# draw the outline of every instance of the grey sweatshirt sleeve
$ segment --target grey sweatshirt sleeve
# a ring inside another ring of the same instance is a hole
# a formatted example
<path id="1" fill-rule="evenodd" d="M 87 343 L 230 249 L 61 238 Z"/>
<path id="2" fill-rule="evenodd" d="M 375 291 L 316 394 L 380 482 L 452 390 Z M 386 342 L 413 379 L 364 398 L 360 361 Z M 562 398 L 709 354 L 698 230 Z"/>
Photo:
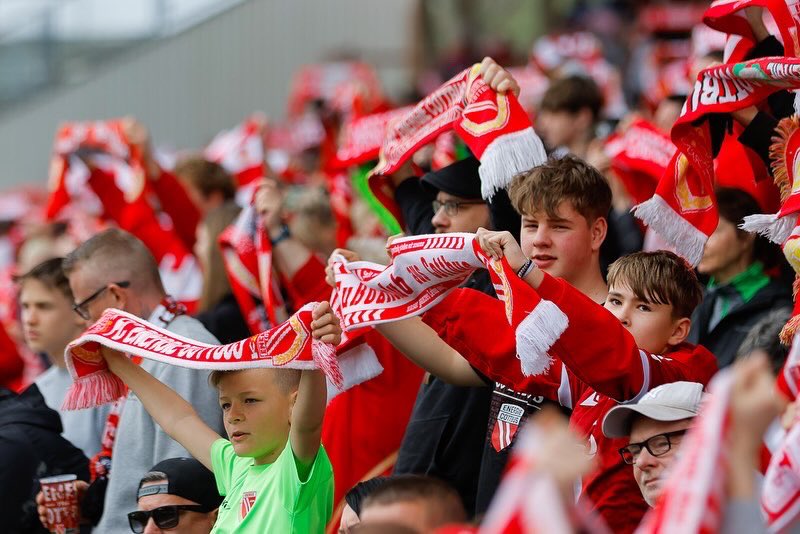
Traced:
<path id="1" fill-rule="evenodd" d="M 722 525 L 720 530 L 720 534 L 759 534 L 767 532 L 766 524 L 762 517 L 759 500 L 753 499 L 751 500 L 732 500 L 727 503 L 724 512 Z"/>

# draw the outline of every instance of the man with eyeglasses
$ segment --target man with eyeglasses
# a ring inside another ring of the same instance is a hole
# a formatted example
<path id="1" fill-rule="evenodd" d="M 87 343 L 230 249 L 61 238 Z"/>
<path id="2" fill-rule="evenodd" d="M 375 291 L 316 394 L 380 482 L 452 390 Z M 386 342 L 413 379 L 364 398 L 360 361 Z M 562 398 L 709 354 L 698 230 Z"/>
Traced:
<path id="1" fill-rule="evenodd" d="M 137 534 L 153 534 L 158 532 L 167 531 L 177 534 L 208 534 L 213 527 L 222 498 L 217 492 L 216 483 L 212 473 L 194 458 L 171 458 L 158 463 L 139 481 L 137 493 L 137 506 L 138 510 L 127 514 L 129 524 L 132 531 Z"/>
<path id="2" fill-rule="evenodd" d="M 99 233 L 83 243 L 65 258 L 63 265 L 75 303 L 73 309 L 77 314 L 91 322 L 96 322 L 107 308 L 116 308 L 135 315 L 171 332 L 202 343 L 218 344 L 217 340 L 195 319 L 186 315 L 183 307 L 166 294 L 156 261 L 144 243 L 129 233 L 115 227 Z M 114 435 L 110 473 L 106 490 L 88 491 L 93 516 L 85 518 L 95 522 L 99 516 L 98 532 L 120 534 L 128 532 L 123 511 L 133 509 L 136 503 L 136 492 L 129 482 L 139 478 L 144 471 L 157 462 L 173 457 L 190 456 L 187 450 L 163 432 L 148 414 L 137 397 L 129 392 L 120 414 L 109 435 Z M 140 366 L 192 404 L 205 423 L 220 433 L 224 430 L 216 392 L 208 384 L 208 371 L 195 370 L 146 360 Z M 85 501 L 82 510 L 88 510 Z"/>
<path id="3" fill-rule="evenodd" d="M 620 454 L 625 462 L 633 466 L 634 477 L 647 504 L 652 508 L 661 494 L 664 482 L 674 461 L 685 434 L 692 424 L 694 418 L 698 413 L 703 393 L 703 385 L 699 383 L 679 381 L 662 385 L 651 390 L 636 403 L 619 405 L 610 410 L 603 421 L 603 433 L 608 438 L 626 438 L 629 444 L 619 449 Z"/>

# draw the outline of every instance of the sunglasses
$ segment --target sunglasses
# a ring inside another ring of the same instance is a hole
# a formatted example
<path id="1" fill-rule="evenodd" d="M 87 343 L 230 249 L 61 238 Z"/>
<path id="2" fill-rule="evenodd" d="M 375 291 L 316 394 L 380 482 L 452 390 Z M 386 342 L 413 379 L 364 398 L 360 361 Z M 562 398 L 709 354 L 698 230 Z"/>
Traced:
<path id="1" fill-rule="evenodd" d="M 171 529 L 178 526 L 181 511 L 190 511 L 200 513 L 207 513 L 206 507 L 199 505 L 167 505 L 148 511 L 136 511 L 128 513 L 128 519 L 131 530 L 136 534 L 142 534 L 150 518 L 152 518 L 156 526 L 161 529 Z"/>
<path id="2" fill-rule="evenodd" d="M 90 315 L 87 308 L 88 304 L 100 296 L 105 291 L 111 287 L 111 285 L 115 285 L 121 288 L 126 288 L 130 286 L 130 281 L 122 281 L 120 282 L 115 282 L 102 287 L 85 299 L 79 303 L 73 304 L 72 308 L 79 316 L 85 320 L 90 320 Z"/>

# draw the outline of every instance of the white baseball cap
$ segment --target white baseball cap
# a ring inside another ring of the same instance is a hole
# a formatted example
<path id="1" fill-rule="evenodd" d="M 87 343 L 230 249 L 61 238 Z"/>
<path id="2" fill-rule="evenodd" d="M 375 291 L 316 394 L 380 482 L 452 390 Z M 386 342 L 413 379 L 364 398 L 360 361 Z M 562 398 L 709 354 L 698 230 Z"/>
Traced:
<path id="1" fill-rule="evenodd" d="M 633 420 L 638 415 L 659 421 L 668 422 L 695 417 L 698 413 L 703 395 L 703 385 L 695 382 L 679 381 L 658 386 L 647 393 L 636 403 L 619 405 L 611 409 L 606 415 L 602 424 L 602 429 L 605 436 L 611 438 L 619 438 L 629 436 Z"/>

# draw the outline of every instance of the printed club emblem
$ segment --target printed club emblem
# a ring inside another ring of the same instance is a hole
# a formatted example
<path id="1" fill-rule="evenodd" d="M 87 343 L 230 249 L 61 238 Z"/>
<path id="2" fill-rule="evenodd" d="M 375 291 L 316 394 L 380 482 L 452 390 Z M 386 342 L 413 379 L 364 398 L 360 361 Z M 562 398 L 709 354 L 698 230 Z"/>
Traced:
<path id="1" fill-rule="evenodd" d="M 240 514 L 240 519 L 244 519 L 249 512 L 252 508 L 255 503 L 256 499 L 256 491 L 249 491 L 243 493 L 241 501 Z"/>
<path id="2" fill-rule="evenodd" d="M 492 445 L 496 452 L 499 452 L 511 445 L 521 423 L 522 419 L 525 414 L 525 410 L 520 406 L 508 403 L 503 403 L 500 407 L 493 429 L 491 439 Z"/>

